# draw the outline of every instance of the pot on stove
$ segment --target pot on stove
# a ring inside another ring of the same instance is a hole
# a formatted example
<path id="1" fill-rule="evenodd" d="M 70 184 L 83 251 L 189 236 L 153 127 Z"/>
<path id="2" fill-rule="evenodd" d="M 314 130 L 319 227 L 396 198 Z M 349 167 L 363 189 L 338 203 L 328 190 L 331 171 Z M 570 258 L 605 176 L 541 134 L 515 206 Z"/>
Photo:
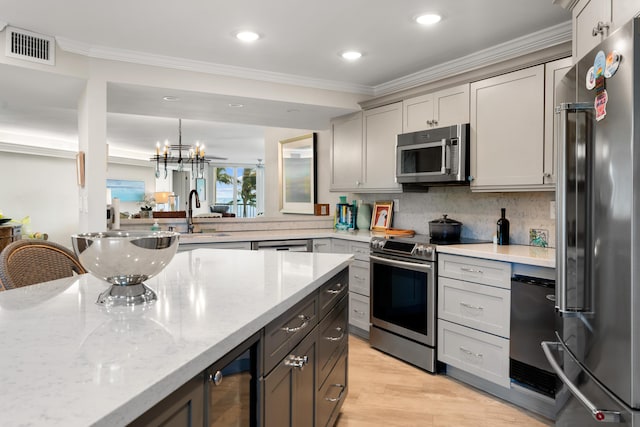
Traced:
<path id="1" fill-rule="evenodd" d="M 462 223 L 458 221 L 448 218 L 446 214 L 443 214 L 442 218 L 435 219 L 429 222 L 429 230 L 431 239 L 435 241 L 447 242 L 458 241 L 460 238 Z"/>

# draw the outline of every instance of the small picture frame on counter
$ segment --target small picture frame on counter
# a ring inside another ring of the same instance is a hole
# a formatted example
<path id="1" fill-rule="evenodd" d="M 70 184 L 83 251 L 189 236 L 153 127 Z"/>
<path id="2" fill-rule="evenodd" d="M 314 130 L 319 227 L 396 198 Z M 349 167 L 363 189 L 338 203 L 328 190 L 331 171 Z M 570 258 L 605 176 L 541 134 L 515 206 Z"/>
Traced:
<path id="1" fill-rule="evenodd" d="M 392 221 L 393 205 L 393 201 L 376 201 L 372 212 L 371 225 L 370 229 L 373 231 L 384 231 L 388 230 L 391 226 Z"/>
<path id="2" fill-rule="evenodd" d="M 329 211 L 329 204 L 314 204 L 314 215 L 317 216 L 327 216 L 330 214 Z"/>

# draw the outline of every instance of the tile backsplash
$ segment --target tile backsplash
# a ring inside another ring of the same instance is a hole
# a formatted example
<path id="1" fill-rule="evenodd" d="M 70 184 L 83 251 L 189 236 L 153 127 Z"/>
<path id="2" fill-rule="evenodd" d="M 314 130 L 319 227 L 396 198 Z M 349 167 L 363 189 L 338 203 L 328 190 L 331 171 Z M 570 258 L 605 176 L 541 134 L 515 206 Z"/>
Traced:
<path id="1" fill-rule="evenodd" d="M 351 194 L 350 198 L 370 203 L 380 200 L 398 200 L 399 211 L 393 213 L 392 224 L 394 228 L 412 229 L 421 234 L 429 234 L 429 221 L 439 218 L 444 214 L 463 223 L 461 236 L 465 238 L 481 239 L 491 241 L 496 232 L 496 223 L 500 216 L 500 208 L 506 208 L 506 216 L 510 223 L 510 244 L 530 245 L 530 229 L 548 230 L 548 245 L 555 248 L 555 220 L 550 216 L 551 202 L 555 200 L 555 192 L 472 193 L 468 187 L 433 187 L 424 193 L 378 194 Z"/>

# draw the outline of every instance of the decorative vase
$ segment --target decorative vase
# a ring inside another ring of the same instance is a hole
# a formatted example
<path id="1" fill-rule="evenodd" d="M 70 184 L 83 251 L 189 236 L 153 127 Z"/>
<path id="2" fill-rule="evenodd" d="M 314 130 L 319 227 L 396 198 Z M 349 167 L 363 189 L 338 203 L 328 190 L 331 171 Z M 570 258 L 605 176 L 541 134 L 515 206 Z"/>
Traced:
<path id="1" fill-rule="evenodd" d="M 370 228 L 371 214 L 371 205 L 363 202 L 362 200 L 359 200 L 357 206 L 356 228 L 363 230 L 367 230 Z"/>

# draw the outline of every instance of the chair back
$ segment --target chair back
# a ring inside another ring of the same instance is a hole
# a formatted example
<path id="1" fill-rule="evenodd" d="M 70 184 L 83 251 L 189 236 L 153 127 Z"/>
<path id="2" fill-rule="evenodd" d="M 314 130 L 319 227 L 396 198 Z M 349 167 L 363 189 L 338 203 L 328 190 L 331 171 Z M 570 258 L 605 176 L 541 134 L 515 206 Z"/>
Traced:
<path id="1" fill-rule="evenodd" d="M 25 239 L 10 243 L 0 252 L 0 285 L 7 289 L 11 289 L 43 282 L 72 276 L 76 274 L 83 274 L 87 272 L 82 266 L 74 253 L 62 245 L 48 241 L 36 239 Z"/>

